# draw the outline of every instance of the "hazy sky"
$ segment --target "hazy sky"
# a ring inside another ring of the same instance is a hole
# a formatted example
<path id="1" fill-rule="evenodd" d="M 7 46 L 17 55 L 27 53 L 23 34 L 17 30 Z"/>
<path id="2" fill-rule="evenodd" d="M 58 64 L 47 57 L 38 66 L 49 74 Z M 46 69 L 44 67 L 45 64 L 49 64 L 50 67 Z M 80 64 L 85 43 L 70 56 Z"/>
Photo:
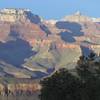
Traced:
<path id="1" fill-rule="evenodd" d="M 78 10 L 84 14 L 87 15 L 95 17 L 100 17 L 100 0 L 0 0 L 0 8 L 27 8 L 31 9 L 34 14 L 37 14 L 47 19 L 52 19 L 50 18 L 58 19 L 63 17 L 63 16 L 71 14 L 77 11 Z"/>

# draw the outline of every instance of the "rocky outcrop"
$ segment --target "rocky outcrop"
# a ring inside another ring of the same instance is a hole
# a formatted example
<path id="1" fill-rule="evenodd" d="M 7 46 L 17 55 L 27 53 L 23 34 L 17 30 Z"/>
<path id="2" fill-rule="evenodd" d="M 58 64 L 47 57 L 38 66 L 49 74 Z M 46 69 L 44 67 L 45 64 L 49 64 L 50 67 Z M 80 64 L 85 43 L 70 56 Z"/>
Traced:
<path id="1" fill-rule="evenodd" d="M 3 9 L 1 10 L 0 11 L 0 21 L 9 22 L 15 22 L 21 20 L 25 20 L 26 19 L 25 12 L 30 11 L 27 9 Z"/>
<path id="2" fill-rule="evenodd" d="M 81 15 L 81 13 L 79 11 L 77 12 L 73 15 L 64 17 L 64 19 L 62 20 L 73 22 L 79 22 L 77 23 L 82 22 L 91 22 L 92 20 L 90 17 Z"/>
<path id="3" fill-rule="evenodd" d="M 13 95 L 15 96 L 18 95 L 16 96 L 21 95 L 33 95 L 33 94 L 41 89 L 41 87 L 39 83 L 18 83 L 14 84 L 13 82 L 13 84 L 9 84 L 3 85 L 5 84 L 0 84 L 0 95 L 5 96 L 5 95 L 9 96 L 7 95 Z"/>
<path id="4" fill-rule="evenodd" d="M 100 18 L 92 18 L 93 22 L 100 22 Z"/>
<path id="5" fill-rule="evenodd" d="M 100 22 L 100 18 L 94 18 L 82 15 L 78 10 L 75 14 L 68 16 L 66 16 L 61 20 L 73 22 L 79 22 L 77 23 L 84 22 Z"/>

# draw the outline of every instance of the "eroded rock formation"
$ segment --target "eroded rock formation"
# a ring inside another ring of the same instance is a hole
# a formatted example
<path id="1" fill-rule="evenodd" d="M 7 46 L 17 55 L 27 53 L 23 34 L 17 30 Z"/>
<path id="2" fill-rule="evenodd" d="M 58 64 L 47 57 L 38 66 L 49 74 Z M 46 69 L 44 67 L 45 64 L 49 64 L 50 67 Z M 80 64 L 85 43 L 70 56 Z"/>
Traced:
<path id="1" fill-rule="evenodd" d="M 0 95 L 4 96 L 7 95 L 7 96 L 10 95 L 16 96 L 17 95 L 33 95 L 33 94 L 41 89 L 41 87 L 39 83 L 15 83 L 17 84 L 11 83 L 13 84 L 9 84 L 3 85 L 5 84 L 0 84 Z"/>

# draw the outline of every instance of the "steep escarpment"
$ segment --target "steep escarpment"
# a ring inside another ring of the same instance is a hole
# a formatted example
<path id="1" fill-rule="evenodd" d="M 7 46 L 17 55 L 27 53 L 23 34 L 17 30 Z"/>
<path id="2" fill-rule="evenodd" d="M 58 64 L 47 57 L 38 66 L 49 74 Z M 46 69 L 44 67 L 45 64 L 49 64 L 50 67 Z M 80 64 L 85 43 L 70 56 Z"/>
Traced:
<path id="1" fill-rule="evenodd" d="M 16 83 L 15 84 L 15 80 L 13 83 L 9 83 L 5 84 L 4 83 L 0 83 L 0 96 L 18 96 L 25 95 L 23 96 L 28 95 L 29 96 L 33 95 L 38 92 L 41 88 L 41 87 L 38 82 L 34 81 L 31 80 L 31 81 L 27 79 L 27 80 L 26 82 L 23 78 L 24 81 L 23 82 L 19 81 L 18 83 L 18 79 Z"/>

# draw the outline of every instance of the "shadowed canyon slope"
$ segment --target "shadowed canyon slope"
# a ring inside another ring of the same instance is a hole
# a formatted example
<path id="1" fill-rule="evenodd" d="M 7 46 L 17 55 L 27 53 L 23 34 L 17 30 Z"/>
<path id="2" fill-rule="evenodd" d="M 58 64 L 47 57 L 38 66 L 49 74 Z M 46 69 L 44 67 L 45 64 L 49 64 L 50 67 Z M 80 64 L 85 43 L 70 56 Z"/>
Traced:
<path id="1" fill-rule="evenodd" d="M 34 15 L 30 10 L 26 9 L 4 9 L 0 10 L 0 76 L 3 77 L 7 76 L 15 78 L 40 78 L 50 74 L 51 73 L 56 69 L 63 67 L 67 67 L 71 70 L 73 68 L 73 64 L 75 64 L 81 54 L 81 53 L 88 54 L 89 52 L 93 50 L 98 53 L 100 52 L 100 21 L 98 20 L 94 20 L 90 17 L 84 16 L 79 13 L 69 16 L 67 16 L 61 20 L 55 21 L 57 20 L 45 20 L 38 16 L 39 15 Z"/>

